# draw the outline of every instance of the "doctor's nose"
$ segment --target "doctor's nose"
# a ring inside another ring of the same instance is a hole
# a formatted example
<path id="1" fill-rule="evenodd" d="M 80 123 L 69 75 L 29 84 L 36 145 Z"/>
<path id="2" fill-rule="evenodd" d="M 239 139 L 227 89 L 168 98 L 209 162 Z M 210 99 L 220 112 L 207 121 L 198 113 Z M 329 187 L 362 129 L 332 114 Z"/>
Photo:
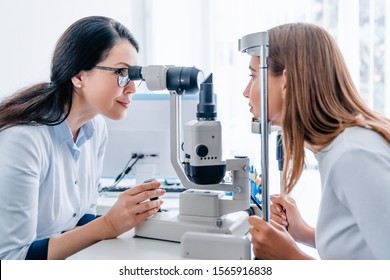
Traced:
<path id="1" fill-rule="evenodd" d="M 133 81 L 131 81 L 124 87 L 123 92 L 126 95 L 131 94 L 135 94 L 136 92 L 137 86 L 135 82 Z"/>

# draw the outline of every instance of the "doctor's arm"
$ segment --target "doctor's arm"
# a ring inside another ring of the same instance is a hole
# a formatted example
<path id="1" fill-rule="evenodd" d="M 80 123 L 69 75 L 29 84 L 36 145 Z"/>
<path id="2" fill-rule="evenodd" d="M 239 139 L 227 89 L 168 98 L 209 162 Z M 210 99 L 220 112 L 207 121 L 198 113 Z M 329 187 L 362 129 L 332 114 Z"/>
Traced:
<path id="1" fill-rule="evenodd" d="M 64 259 L 85 248 L 101 240 L 114 238 L 129 230 L 148 217 L 157 212 L 163 202 L 162 200 L 157 200 L 151 201 L 148 199 L 163 195 L 165 191 L 159 189 L 160 182 L 152 182 L 151 183 L 143 184 L 125 191 L 119 196 L 118 200 L 109 211 L 106 215 L 100 217 L 83 226 L 77 227 L 73 230 L 69 231 L 57 236 L 50 238 L 48 249 L 48 259 Z"/>
<path id="2" fill-rule="evenodd" d="M 2 194 L 0 198 L 0 214 L 2 221 L 0 228 L 0 259 L 64 259 L 102 239 L 113 238 L 130 229 L 157 211 L 162 203 L 161 200 L 150 201 L 149 199 L 164 194 L 163 190 L 158 190 L 159 182 L 144 184 L 129 190 L 120 195 L 117 202 L 107 214 L 84 225 L 64 233 L 47 238 L 37 239 L 37 231 L 39 215 L 39 192 L 42 173 L 46 172 L 42 157 L 44 153 L 40 151 L 46 147 L 40 141 L 44 144 L 44 139 L 37 140 L 30 130 L 21 128 L 15 128 L 0 133 L 0 179 L 0 190 Z"/>

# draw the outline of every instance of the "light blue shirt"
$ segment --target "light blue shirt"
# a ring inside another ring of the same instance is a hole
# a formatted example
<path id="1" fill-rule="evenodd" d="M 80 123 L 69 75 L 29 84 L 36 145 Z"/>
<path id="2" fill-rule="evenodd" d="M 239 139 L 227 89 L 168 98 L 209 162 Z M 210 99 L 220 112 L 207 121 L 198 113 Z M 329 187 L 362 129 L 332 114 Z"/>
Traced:
<path id="1" fill-rule="evenodd" d="M 74 143 L 72 134 L 66 121 L 56 126 L 15 126 L 0 132 L 0 241 L 0 259 L 24 259 L 30 246 L 34 241 L 52 237 L 73 228 L 85 214 L 96 214 L 96 207 L 99 181 L 101 175 L 105 148 L 107 141 L 107 129 L 105 120 L 99 115 L 81 127 L 76 143 Z"/>
<path id="2" fill-rule="evenodd" d="M 316 230 L 316 244 L 319 255 L 323 259 L 390 259 L 390 235 L 390 144 L 377 133 L 371 130 L 359 127 L 352 127 L 344 130 L 331 144 L 316 155 L 318 161 L 322 185 L 322 193 Z"/>

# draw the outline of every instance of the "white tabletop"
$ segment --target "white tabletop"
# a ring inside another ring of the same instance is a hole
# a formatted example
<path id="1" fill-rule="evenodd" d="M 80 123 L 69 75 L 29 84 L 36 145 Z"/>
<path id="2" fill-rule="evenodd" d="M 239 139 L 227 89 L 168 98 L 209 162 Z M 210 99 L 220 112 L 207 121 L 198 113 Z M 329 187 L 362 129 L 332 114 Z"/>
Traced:
<path id="1" fill-rule="evenodd" d="M 177 260 L 181 259 L 186 260 L 190 259 L 181 256 L 181 244 L 168 241 L 156 240 L 134 237 L 134 229 L 129 231 L 114 239 L 106 240 L 101 241 L 69 257 L 70 260 L 127 260 Z M 118 196 L 111 193 L 106 193 L 99 196 L 97 212 L 102 216 L 115 202 Z M 164 198 L 164 203 L 162 208 L 178 208 L 178 193 L 168 193 Z M 315 249 L 306 246 L 298 243 L 298 246 L 309 255 L 318 258 L 318 256 Z"/>
<path id="2" fill-rule="evenodd" d="M 129 231 L 114 239 L 106 240 L 101 241 L 71 256 L 67 259 L 80 260 L 80 259 L 93 260 L 97 260 L 136 259 L 140 260 L 161 259 L 171 260 L 178 259 L 189 259 L 181 257 L 181 247 L 180 243 L 142 238 L 134 238 L 134 229 Z M 110 193 L 106 193 L 99 197 L 97 210 L 98 214 L 102 215 L 114 204 L 117 199 L 117 195 Z M 178 193 L 168 193 L 163 197 L 164 203 L 161 208 L 167 207 L 169 208 L 178 207 Z"/>
<path id="3" fill-rule="evenodd" d="M 68 258 L 72 260 L 126 260 L 124 259 L 133 260 L 165 260 L 186 259 L 181 256 L 181 248 L 180 243 L 176 243 L 167 241 L 163 241 L 140 238 L 133 238 L 134 230 L 130 230 L 130 231 L 122 235 L 115 239 L 101 241 L 79 252 Z"/>

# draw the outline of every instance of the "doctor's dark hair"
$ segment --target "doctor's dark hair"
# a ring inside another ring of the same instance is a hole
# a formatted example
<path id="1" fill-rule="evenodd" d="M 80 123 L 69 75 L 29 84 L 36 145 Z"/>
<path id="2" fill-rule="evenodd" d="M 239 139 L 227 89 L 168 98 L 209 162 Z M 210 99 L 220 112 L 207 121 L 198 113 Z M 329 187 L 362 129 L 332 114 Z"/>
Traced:
<path id="1" fill-rule="evenodd" d="M 128 40 L 135 49 L 139 51 L 138 43 L 128 29 L 120 23 L 110 18 L 98 16 L 91 16 L 79 20 L 72 24 L 63 34 L 58 41 L 52 58 L 51 69 L 50 83 L 40 83 L 20 91 L 9 97 L 0 103 L 0 131 L 7 128 L 17 125 L 25 124 L 30 125 L 56 125 L 64 121 L 68 116 L 72 106 L 72 99 L 74 87 L 70 79 L 82 71 L 87 71 L 92 69 L 93 67 L 106 58 L 112 47 L 120 40 Z"/>
<path id="2" fill-rule="evenodd" d="M 326 147 L 341 133 L 347 128 L 357 126 L 367 128 L 376 132 L 390 143 L 390 120 L 369 108 L 360 96 L 354 85 L 343 57 L 335 41 L 327 31 L 316 25 L 304 23 L 293 23 L 275 27 L 269 30 L 269 52 L 268 63 L 270 75 L 277 76 L 286 75 L 286 88 L 282 111 L 283 142 L 284 150 L 283 187 L 285 193 L 289 193 L 296 184 L 302 173 L 304 165 L 304 148 L 305 142 L 318 151 Z"/>

